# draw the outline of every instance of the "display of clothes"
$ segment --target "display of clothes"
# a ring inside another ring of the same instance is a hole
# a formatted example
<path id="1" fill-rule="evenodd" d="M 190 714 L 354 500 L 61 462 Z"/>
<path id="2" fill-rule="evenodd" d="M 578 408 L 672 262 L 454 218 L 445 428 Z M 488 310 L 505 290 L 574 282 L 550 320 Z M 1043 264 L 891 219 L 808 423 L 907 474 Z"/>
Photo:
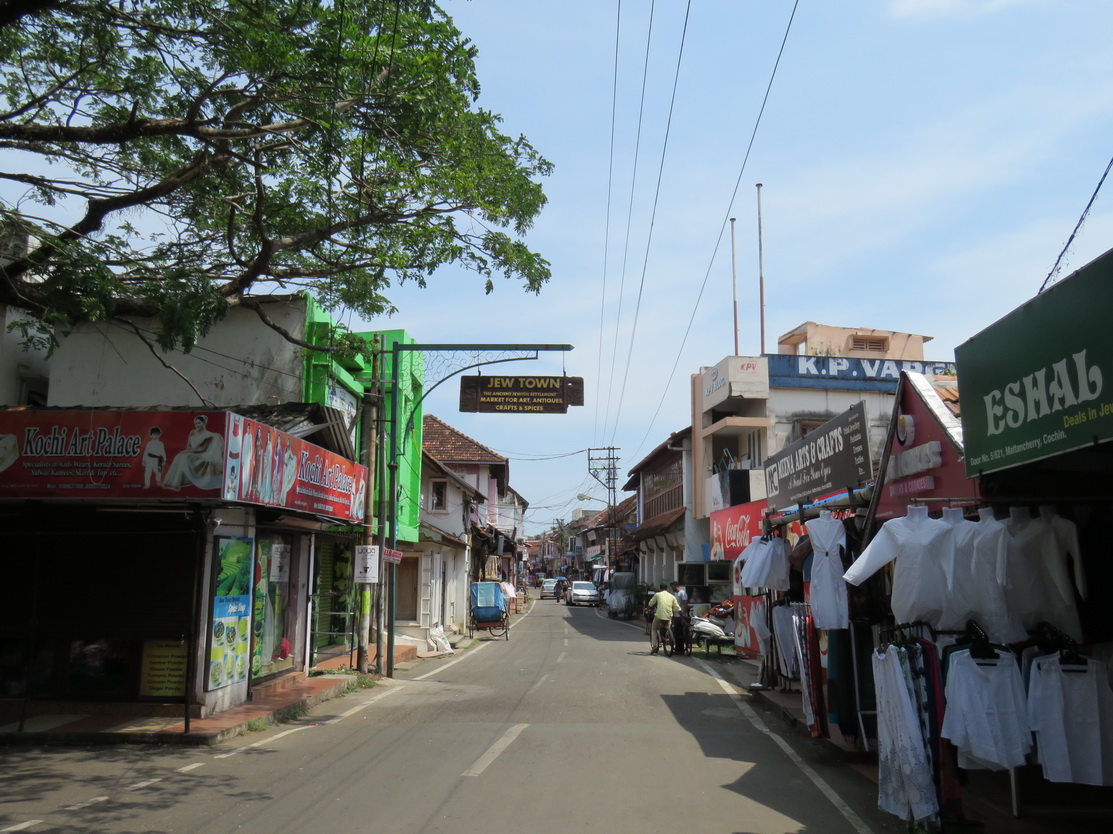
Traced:
<path id="1" fill-rule="evenodd" d="M 945 689 L 946 709 L 941 734 L 953 743 L 957 749 L 959 766 L 968 769 L 1003 770 L 1023 765 L 1032 746 L 1023 680 L 1015 656 L 991 651 L 984 657 L 975 657 L 970 649 L 962 649 L 949 656 Z"/>
<path id="2" fill-rule="evenodd" d="M 1039 621 L 1050 621 L 1074 639 L 1080 641 L 1082 637 L 1073 584 L 1067 566 L 1068 554 L 1061 548 L 1052 525 L 1044 515 L 1032 517 L 1027 507 L 1010 507 L 1007 531 L 1006 597 L 1011 618 L 1020 622 L 1025 629 L 1032 630 Z"/>
<path id="3" fill-rule="evenodd" d="M 912 670 L 918 662 L 918 653 L 893 645 L 873 652 L 872 658 L 877 704 L 879 775 L 878 807 L 906 821 L 918 821 L 934 817 L 940 811 L 929 748 L 925 738 Z"/>
<path id="4" fill-rule="evenodd" d="M 1077 526 L 1075 522 L 1059 515 L 1054 507 L 1047 505 L 1039 506 L 1039 515 L 1051 525 L 1058 552 L 1063 560 L 1069 560 L 1072 571 L 1073 580 L 1079 596 L 1083 599 L 1088 597 L 1085 573 L 1082 562 L 1080 539 Z"/>
<path id="5" fill-rule="evenodd" d="M 751 542 L 742 552 L 738 558 L 744 561 L 740 577 L 741 584 L 748 588 L 768 588 L 774 590 L 788 590 L 790 586 L 788 556 L 790 548 L 789 544 L 785 539 L 778 536 L 768 537 L 764 536 Z"/>
<path id="6" fill-rule="evenodd" d="M 942 630 L 960 630 L 971 620 L 977 620 L 992 641 L 1015 642 L 1027 638 L 1027 633 L 1020 623 L 1010 616 L 1005 595 L 1004 581 L 1007 556 L 1007 530 L 1005 524 L 995 518 L 990 508 L 983 508 L 978 522 L 966 520 L 962 508 L 950 507 L 942 509 L 942 521 L 951 525 L 954 535 L 954 562 L 948 585 L 948 599 L 938 626 Z"/>
<path id="7" fill-rule="evenodd" d="M 807 521 L 805 525 L 810 538 L 812 553 L 810 593 L 811 610 L 816 629 L 846 629 L 849 623 L 849 615 L 846 582 L 843 578 L 842 551 L 846 543 L 845 528 L 842 521 L 835 519 L 830 511 L 823 510 L 817 518 Z"/>
<path id="8" fill-rule="evenodd" d="M 951 525 L 930 517 L 926 506 L 912 505 L 905 517 L 888 520 L 843 577 L 849 584 L 858 585 L 895 560 L 891 606 L 896 621 L 924 621 L 936 626 L 939 622 L 947 605 L 949 578 L 954 562 L 954 532 Z"/>
<path id="9" fill-rule="evenodd" d="M 1028 722 L 1035 735 L 1038 757 L 1045 778 L 1053 782 L 1066 782 L 1108 786 L 1113 785 L 1113 694 L 1105 664 L 1093 658 L 1065 658 L 1062 653 L 1036 658 L 1032 665 L 1027 702 Z"/>
<path id="10" fill-rule="evenodd" d="M 778 665 L 780 673 L 783 677 L 789 680 L 797 680 L 800 675 L 798 654 L 796 650 L 796 632 L 795 615 L 792 609 L 785 605 L 776 605 L 772 609 L 773 634 L 777 649 Z"/>

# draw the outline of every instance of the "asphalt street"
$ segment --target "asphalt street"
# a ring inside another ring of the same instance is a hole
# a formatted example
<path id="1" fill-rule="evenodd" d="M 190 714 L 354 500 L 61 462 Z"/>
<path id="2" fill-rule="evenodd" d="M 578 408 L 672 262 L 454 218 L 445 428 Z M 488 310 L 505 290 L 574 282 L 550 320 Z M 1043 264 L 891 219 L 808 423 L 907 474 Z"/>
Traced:
<path id="1" fill-rule="evenodd" d="M 299 832 L 312 831 L 473 832 L 661 831 L 688 829 L 716 832 L 858 834 L 904 830 L 903 824 L 876 809 L 876 785 L 845 765 L 828 746 L 811 740 L 756 707 L 725 663 L 700 658 L 652 656 L 641 623 L 611 620 L 594 607 L 571 608 L 546 599 L 516 619 L 507 641 L 479 631 L 474 645 L 450 657 L 404 664 L 391 681 L 321 704 L 299 719 L 207 748 L 130 746 L 77 748 L 11 748 L 0 750 L 0 832 Z"/>

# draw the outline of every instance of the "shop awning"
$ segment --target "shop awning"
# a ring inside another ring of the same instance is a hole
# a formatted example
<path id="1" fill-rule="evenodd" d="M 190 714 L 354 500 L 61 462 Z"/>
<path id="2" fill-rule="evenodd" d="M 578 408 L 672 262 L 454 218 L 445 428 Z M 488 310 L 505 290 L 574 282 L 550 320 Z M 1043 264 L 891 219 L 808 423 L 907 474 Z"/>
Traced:
<path id="1" fill-rule="evenodd" d="M 680 519 L 684 516 L 686 510 L 683 506 L 659 514 L 647 520 L 626 535 L 626 539 L 637 541 L 653 536 L 664 534 Z"/>

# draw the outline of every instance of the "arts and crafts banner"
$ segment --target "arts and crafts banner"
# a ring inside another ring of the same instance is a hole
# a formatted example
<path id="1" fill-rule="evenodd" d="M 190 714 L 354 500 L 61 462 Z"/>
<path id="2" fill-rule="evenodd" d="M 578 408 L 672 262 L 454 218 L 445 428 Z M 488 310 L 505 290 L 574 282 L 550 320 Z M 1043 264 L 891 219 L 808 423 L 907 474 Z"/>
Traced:
<path id="1" fill-rule="evenodd" d="M 363 518 L 367 486 L 366 467 L 274 428 L 229 412 L 133 410 L 45 410 L 0 412 L 0 498 L 42 498 L 143 501 L 178 497 L 242 502 L 293 510 L 345 521 L 358 521 Z"/>

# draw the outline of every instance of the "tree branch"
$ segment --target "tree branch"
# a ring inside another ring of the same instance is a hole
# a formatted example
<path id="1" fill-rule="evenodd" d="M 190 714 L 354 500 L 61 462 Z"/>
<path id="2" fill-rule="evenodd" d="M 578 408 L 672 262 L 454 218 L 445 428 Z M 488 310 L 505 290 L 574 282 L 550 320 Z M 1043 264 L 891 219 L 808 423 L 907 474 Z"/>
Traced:
<path id="1" fill-rule="evenodd" d="M 128 326 L 147 347 L 155 358 L 167 369 L 171 371 L 186 383 L 198 398 L 202 404 L 211 407 L 216 407 L 216 404 L 206 399 L 186 376 L 176 368 L 165 361 L 156 348 L 134 322 L 123 318 L 117 318 L 117 320 Z"/>

